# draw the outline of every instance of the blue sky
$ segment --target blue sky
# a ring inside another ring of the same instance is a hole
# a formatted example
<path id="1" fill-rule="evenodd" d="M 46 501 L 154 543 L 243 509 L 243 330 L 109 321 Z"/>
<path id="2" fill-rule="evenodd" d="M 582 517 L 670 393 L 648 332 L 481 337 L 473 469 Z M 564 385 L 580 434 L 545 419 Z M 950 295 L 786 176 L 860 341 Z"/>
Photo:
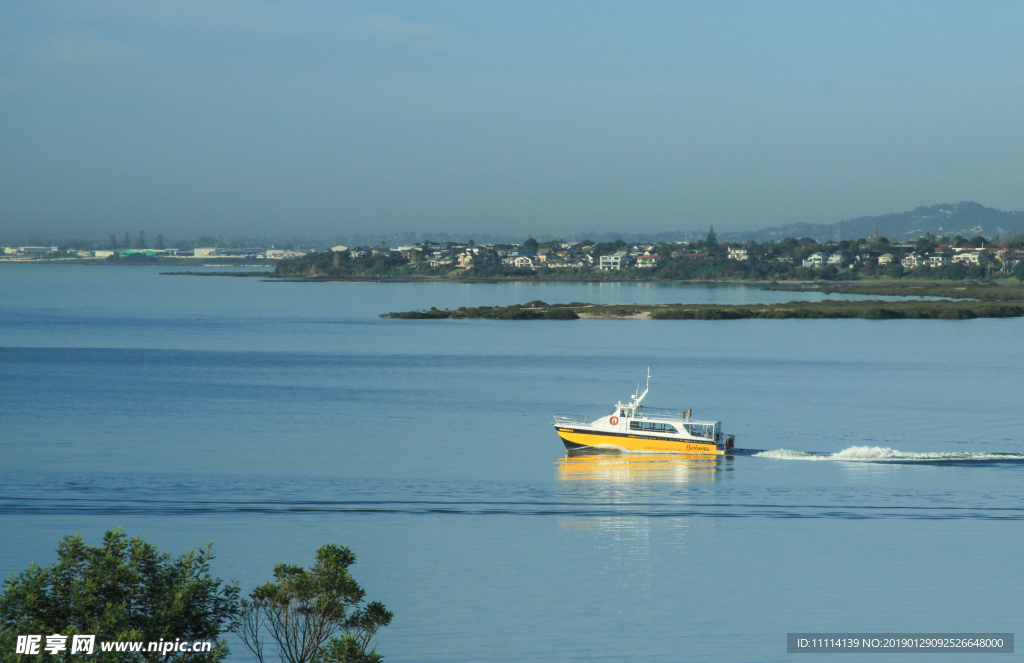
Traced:
<path id="1" fill-rule="evenodd" d="M 243 2 L 235 0 L 64 0 L 5 0 L 0 12 L 0 235 L 103 237 L 128 230 L 178 237 L 204 234 L 333 234 L 435 230 L 509 234 L 686 230 L 712 225 L 726 232 L 797 221 L 822 222 L 968 199 L 1004 209 L 1024 209 L 1024 7 L 1022 3 L 764 2 Z"/>

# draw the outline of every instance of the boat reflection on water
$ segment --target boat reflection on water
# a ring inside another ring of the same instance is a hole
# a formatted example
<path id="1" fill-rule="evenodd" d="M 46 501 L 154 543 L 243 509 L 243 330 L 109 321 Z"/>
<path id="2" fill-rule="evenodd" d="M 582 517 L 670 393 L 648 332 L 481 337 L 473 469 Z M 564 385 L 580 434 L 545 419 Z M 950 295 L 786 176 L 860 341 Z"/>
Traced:
<path id="1" fill-rule="evenodd" d="M 721 456 L 693 455 L 670 453 L 570 452 L 558 461 L 557 472 L 560 481 L 589 481 L 605 483 L 681 483 L 713 481 L 717 472 L 721 470 L 724 462 Z"/>

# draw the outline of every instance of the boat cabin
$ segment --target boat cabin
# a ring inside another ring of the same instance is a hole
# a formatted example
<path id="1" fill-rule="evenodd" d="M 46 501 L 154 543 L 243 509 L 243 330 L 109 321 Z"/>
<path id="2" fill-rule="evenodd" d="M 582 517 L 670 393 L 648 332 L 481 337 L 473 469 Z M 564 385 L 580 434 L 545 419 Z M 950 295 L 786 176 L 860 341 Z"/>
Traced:
<path id="1" fill-rule="evenodd" d="M 607 418 L 608 424 L 620 428 L 624 426 L 630 431 L 660 435 L 680 435 L 686 438 L 719 442 L 721 434 L 721 422 L 692 420 L 692 410 L 674 410 L 644 407 L 640 404 L 649 391 L 649 373 L 648 375 L 648 386 L 640 393 L 639 388 L 629 403 L 618 402 Z"/>

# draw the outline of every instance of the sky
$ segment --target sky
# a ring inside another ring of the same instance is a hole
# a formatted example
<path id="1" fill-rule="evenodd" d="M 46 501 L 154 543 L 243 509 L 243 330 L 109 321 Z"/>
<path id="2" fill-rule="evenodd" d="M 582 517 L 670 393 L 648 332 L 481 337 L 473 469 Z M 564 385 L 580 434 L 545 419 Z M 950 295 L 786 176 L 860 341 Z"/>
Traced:
<path id="1" fill-rule="evenodd" d="M 172 237 L 260 235 L 327 237 L 346 234 L 425 231 L 566 235 L 587 231 L 657 232 L 706 228 L 735 232 L 794 222 L 822 223 L 966 199 L 1009 210 L 1024 209 L 1024 3 L 857 2 L 559 2 L 386 2 L 218 0 L 4 0 L 0 5 L 0 235 L 100 238 L 127 231 Z"/>

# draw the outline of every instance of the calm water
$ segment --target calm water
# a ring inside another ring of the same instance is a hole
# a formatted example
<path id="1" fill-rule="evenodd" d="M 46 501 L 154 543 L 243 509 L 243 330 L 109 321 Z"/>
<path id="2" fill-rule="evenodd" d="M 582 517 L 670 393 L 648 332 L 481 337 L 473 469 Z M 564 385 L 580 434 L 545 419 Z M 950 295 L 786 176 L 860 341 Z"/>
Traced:
<path id="1" fill-rule="evenodd" d="M 528 301 L 773 303 L 796 297 L 749 287 L 600 284 L 287 284 L 248 279 L 159 276 L 156 269 L 19 265 L 0 267 L 0 575 L 52 560 L 57 539 L 80 530 L 94 544 L 104 530 L 121 525 L 173 552 L 214 540 L 218 575 L 239 579 L 246 590 L 268 579 L 275 562 L 308 564 L 316 547 L 328 542 L 348 544 L 357 554 L 356 578 L 397 615 L 378 643 L 389 661 L 784 661 L 788 631 L 1019 631 L 1024 585 L 1024 418 L 1020 417 L 1024 320 L 922 321 L 807 320 L 498 322 L 383 320 L 379 312 Z M 695 416 L 721 419 L 745 452 L 715 463 L 651 456 L 567 457 L 549 423 L 555 411 L 599 415 L 631 393 L 649 365 L 653 374 L 650 405 L 693 408 Z M 239 644 L 233 658 L 250 658 Z"/>

